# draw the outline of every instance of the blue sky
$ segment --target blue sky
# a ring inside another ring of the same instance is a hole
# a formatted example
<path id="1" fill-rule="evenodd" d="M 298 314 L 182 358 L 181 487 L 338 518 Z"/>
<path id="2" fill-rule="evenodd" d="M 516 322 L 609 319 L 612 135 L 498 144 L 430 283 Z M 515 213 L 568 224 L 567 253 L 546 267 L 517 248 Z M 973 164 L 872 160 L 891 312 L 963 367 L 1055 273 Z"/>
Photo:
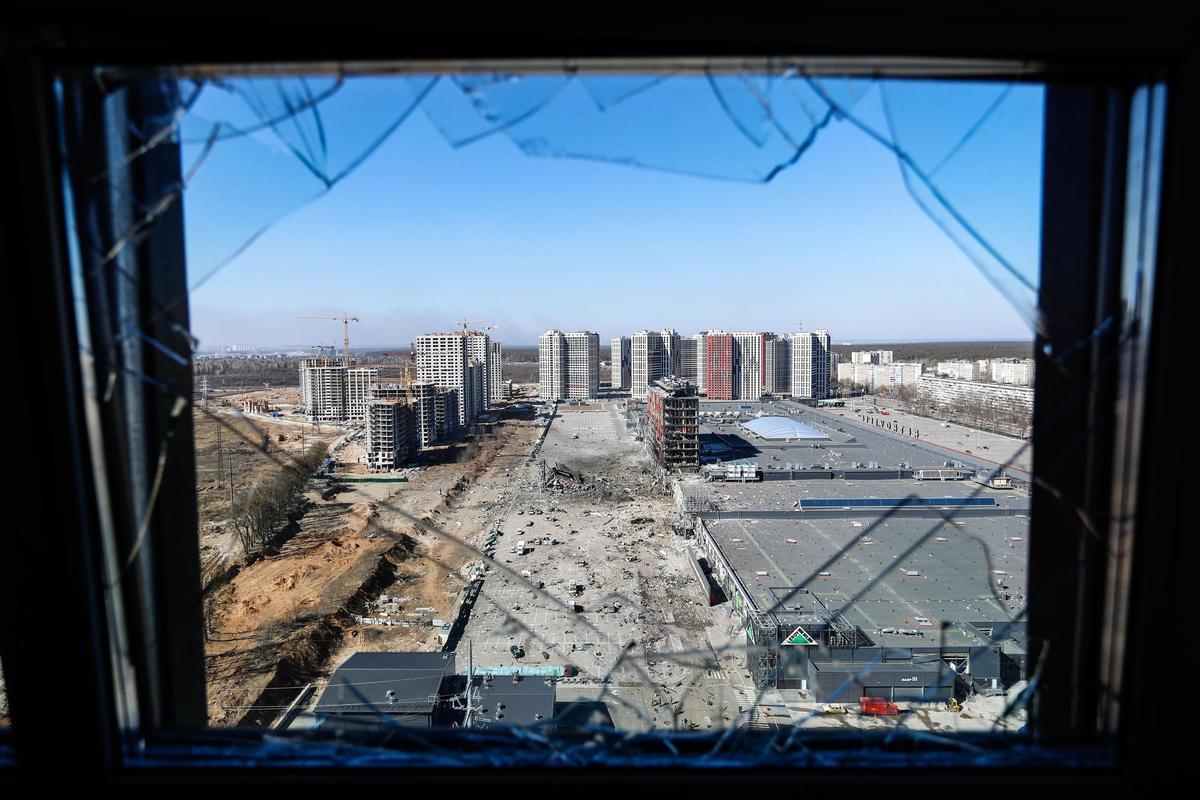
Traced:
<path id="1" fill-rule="evenodd" d="M 907 193 L 895 155 L 846 120 L 833 120 L 798 160 L 767 183 L 756 181 L 793 151 L 748 93 L 718 93 L 702 78 L 672 78 L 610 109 L 597 107 L 621 85 L 513 85 L 473 106 L 448 80 L 442 80 L 365 161 L 329 191 L 284 145 L 285 141 L 318 153 L 316 167 L 337 173 L 410 106 L 427 80 L 365 79 L 320 106 L 326 146 L 316 144 L 315 127 L 293 126 L 220 141 L 205 158 L 185 195 L 192 325 L 203 346 L 247 342 L 269 345 L 340 342 L 341 324 L 295 318 L 349 312 L 363 319 L 351 328 L 355 346 L 405 345 L 421 332 L 451 329 L 458 319 L 486 320 L 497 339 L 527 345 L 545 328 L 597 330 L 603 339 L 642 328 L 786 330 L 825 327 L 836 341 L 1031 338 L 1021 313 Z M 938 189 L 1011 266 L 1031 280 L 1036 277 L 1040 210 L 1042 97 L 1040 86 L 887 84 L 887 107 L 899 143 L 926 172 L 934 169 L 993 104 L 987 119 L 934 175 Z M 211 119 L 245 125 L 253 118 L 241 97 L 206 88 L 185 128 L 185 164 L 196 158 Z M 812 93 L 776 82 L 767 87 L 776 117 L 794 141 L 813 127 L 797 109 L 821 110 Z M 888 132 L 880 86 L 862 85 L 837 96 L 864 125 Z M 490 125 L 479 113 L 510 119 L 549 97 L 525 123 L 458 148 L 450 144 Z M 218 272 L 211 271 L 258 230 L 267 230 Z M 268 85 L 256 85 L 250 96 L 275 101 Z M 600 155 L 664 167 L 657 169 L 601 160 Z M 1029 294 L 1004 277 L 1010 295 Z"/>

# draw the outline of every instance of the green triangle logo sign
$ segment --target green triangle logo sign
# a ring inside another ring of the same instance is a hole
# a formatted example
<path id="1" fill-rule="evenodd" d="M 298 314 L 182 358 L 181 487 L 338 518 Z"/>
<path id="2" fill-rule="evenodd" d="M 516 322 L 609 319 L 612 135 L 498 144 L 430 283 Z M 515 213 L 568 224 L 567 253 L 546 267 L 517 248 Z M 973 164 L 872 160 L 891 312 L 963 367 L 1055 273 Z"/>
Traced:
<path id="1" fill-rule="evenodd" d="M 800 627 L 797 627 L 795 631 L 784 640 L 782 644 L 787 645 L 805 646 L 816 644 L 815 640 Z"/>

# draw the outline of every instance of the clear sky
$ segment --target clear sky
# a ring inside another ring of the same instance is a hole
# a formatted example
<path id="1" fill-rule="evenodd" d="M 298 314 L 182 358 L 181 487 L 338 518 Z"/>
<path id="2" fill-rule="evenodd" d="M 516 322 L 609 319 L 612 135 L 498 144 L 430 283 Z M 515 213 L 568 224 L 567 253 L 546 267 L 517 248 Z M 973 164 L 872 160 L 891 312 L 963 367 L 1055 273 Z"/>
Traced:
<path id="1" fill-rule="evenodd" d="M 645 328 L 756 330 L 828 329 L 835 340 L 1031 339 L 1030 328 L 1016 309 L 906 191 L 895 155 L 848 121 L 834 118 L 796 162 L 765 182 L 757 181 L 792 151 L 769 118 L 738 107 L 723 108 L 704 78 L 672 78 L 610 110 L 597 109 L 608 89 L 565 80 L 525 123 L 456 148 L 450 143 L 486 126 L 477 114 L 520 115 L 530 100 L 500 96 L 475 109 L 444 78 L 368 158 L 328 191 L 282 143 L 323 154 L 316 166 L 338 173 L 388 127 L 427 84 L 368 78 L 320 107 L 322 128 L 295 126 L 219 141 L 202 161 L 185 194 L 192 324 L 203 346 L 249 342 L 264 346 L 341 342 L 341 323 L 295 319 L 304 315 L 357 314 L 351 333 L 354 346 L 406 346 L 418 333 L 450 329 L 466 318 L 508 344 L 531 344 L 545 328 L 596 330 L 603 339 Z M 1040 213 L 1042 89 L 1033 85 L 888 83 L 885 95 L 897 137 L 958 211 L 1021 275 L 1036 278 Z M 198 157 L 209 120 L 251 120 L 242 97 L 207 88 L 186 128 L 185 167 Z M 879 84 L 854 91 L 854 116 L 879 131 L 888 132 Z M 805 133 L 812 125 L 779 112 L 789 133 Z M 219 272 L 212 269 L 264 227 L 265 231 Z M 521 150 L 579 154 L 590 158 L 538 157 Z M 602 160 L 601 156 L 667 167 L 656 169 Z M 741 130 L 730 117 L 763 125 Z M 985 122 L 966 136 L 989 107 Z"/>

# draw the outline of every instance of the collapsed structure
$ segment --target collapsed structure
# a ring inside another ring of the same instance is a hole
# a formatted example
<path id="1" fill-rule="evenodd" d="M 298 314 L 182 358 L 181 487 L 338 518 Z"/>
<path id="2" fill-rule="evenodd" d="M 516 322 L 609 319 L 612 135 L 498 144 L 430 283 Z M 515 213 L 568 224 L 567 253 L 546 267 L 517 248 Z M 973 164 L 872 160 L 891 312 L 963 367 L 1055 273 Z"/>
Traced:
<path id="1" fill-rule="evenodd" d="M 695 384 L 669 378 L 664 378 L 655 381 L 650 387 L 646 396 L 647 426 L 651 451 L 659 462 L 667 468 L 694 469 L 699 465 L 699 396 Z"/>

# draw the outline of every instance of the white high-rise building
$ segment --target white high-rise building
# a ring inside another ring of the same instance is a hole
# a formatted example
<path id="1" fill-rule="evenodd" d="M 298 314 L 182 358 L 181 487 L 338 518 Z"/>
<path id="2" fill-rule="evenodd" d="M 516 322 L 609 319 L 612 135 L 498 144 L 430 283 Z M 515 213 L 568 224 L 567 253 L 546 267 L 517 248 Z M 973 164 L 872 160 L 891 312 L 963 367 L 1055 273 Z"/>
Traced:
<path id="1" fill-rule="evenodd" d="M 696 354 L 697 364 L 696 371 L 697 377 L 696 382 L 700 393 L 704 394 L 707 390 L 707 331 L 703 331 L 692 337 L 696 344 Z"/>
<path id="2" fill-rule="evenodd" d="M 301 358 L 299 370 L 301 389 L 301 401 L 308 419 L 315 422 L 327 421 L 331 422 L 347 420 L 348 413 L 346 367 L 338 361 L 323 357 Z"/>
<path id="3" fill-rule="evenodd" d="M 738 399 L 758 400 L 764 393 L 763 383 L 764 349 L 765 335 L 760 332 L 736 332 L 732 334 L 736 352 L 735 357 L 740 367 L 737 395 Z"/>
<path id="4" fill-rule="evenodd" d="M 539 395 L 543 401 L 555 401 L 569 399 L 595 399 L 599 393 L 599 337 L 597 333 L 586 331 L 566 333 L 551 329 L 539 337 Z"/>
<path id="5" fill-rule="evenodd" d="M 823 329 L 812 332 L 799 332 L 790 334 L 792 366 L 791 373 L 791 393 L 793 397 L 808 399 L 828 399 L 830 390 L 830 362 L 831 344 L 828 332 Z"/>
<path id="6" fill-rule="evenodd" d="M 538 343 L 539 386 L 539 397 L 544 401 L 551 402 L 566 399 L 566 350 L 567 346 L 564 334 L 557 330 L 550 330 L 540 335 Z"/>
<path id="7" fill-rule="evenodd" d="M 489 386 L 489 405 L 495 404 L 504 398 L 504 382 L 502 374 L 502 347 L 498 341 L 489 341 L 487 368 L 487 375 Z"/>
<path id="8" fill-rule="evenodd" d="M 643 330 L 635 333 L 630 337 L 631 345 L 631 398 L 644 401 L 650 384 L 667 374 L 667 355 L 662 333 L 653 331 Z"/>
<path id="9" fill-rule="evenodd" d="M 566 398 L 571 399 L 596 399 L 599 394 L 599 337 L 597 333 L 588 331 L 580 331 L 564 334 L 566 346 L 565 352 L 566 368 Z"/>
<path id="10" fill-rule="evenodd" d="M 418 380 L 430 382 L 443 389 L 454 389 L 457 393 L 457 417 L 459 426 L 474 422 L 474 414 L 467 400 L 471 352 L 480 351 L 486 359 L 488 337 L 484 334 L 455 333 L 422 334 L 416 338 Z"/>
<path id="11" fill-rule="evenodd" d="M 629 337 L 614 337 L 611 341 L 611 385 L 614 390 L 627 390 L 631 388 L 631 347 Z"/>

